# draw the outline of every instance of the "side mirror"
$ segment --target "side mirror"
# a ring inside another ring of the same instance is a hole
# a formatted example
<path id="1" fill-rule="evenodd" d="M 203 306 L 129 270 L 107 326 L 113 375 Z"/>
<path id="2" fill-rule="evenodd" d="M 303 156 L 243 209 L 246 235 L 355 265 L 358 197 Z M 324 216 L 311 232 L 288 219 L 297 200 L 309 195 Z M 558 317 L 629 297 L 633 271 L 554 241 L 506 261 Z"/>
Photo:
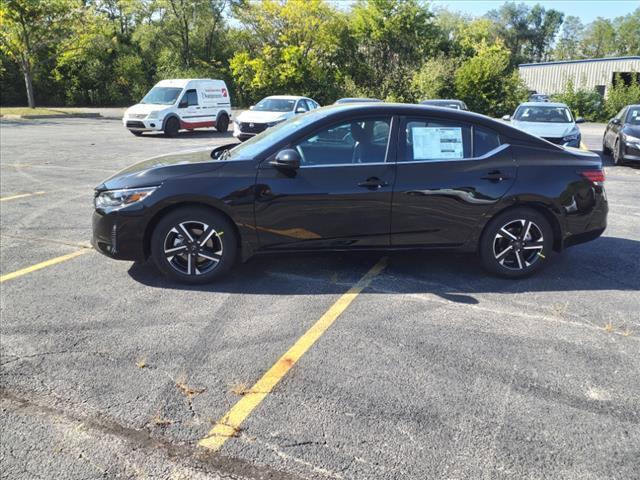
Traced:
<path id="1" fill-rule="evenodd" d="M 249 110 L 254 110 L 255 106 L 253 105 L 252 104 L 249 108 Z"/>
<path id="2" fill-rule="evenodd" d="M 179 104 L 178 107 L 179 108 L 184 108 L 188 107 L 188 103 L 187 99 L 182 99 Z"/>
<path id="3" fill-rule="evenodd" d="M 576 125 L 577 124 L 585 123 L 585 119 L 581 117 L 577 117 L 575 121 Z"/>
<path id="4" fill-rule="evenodd" d="M 615 118 L 614 117 L 611 121 L 611 123 L 616 124 L 614 125 L 619 125 L 621 123 L 620 120 L 621 119 Z"/>
<path id="5" fill-rule="evenodd" d="M 503 121 L 509 121 L 511 120 L 511 116 L 509 115 L 504 115 L 502 118 Z"/>
<path id="6" fill-rule="evenodd" d="M 305 113 L 308 111 L 303 107 L 298 107 L 295 112 L 296 114 Z"/>
<path id="7" fill-rule="evenodd" d="M 289 170 L 295 170 L 299 168 L 301 161 L 300 154 L 294 149 L 285 149 L 278 152 L 274 158 L 274 159 L 269 162 L 269 164 L 277 168 Z"/>

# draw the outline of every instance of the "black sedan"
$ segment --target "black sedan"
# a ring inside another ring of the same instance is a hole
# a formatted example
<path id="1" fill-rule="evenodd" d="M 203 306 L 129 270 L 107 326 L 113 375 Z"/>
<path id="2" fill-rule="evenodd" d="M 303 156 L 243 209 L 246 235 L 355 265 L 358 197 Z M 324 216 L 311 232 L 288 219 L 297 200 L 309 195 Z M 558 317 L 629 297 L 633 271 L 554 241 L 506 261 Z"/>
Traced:
<path id="1" fill-rule="evenodd" d="M 640 105 L 630 105 L 623 108 L 607 125 L 603 138 L 603 153 L 607 154 L 611 154 L 615 164 L 620 165 L 628 161 L 640 161 Z"/>
<path id="2" fill-rule="evenodd" d="M 205 283 L 226 273 L 238 258 L 245 260 L 255 254 L 282 252 L 357 250 L 451 249 L 477 253 L 487 270 L 511 278 L 532 274 L 547 262 L 551 252 L 599 237 L 606 227 L 607 208 L 601 159 L 593 153 L 560 147 L 484 116 L 456 110 L 404 104 L 356 104 L 325 107 L 291 119 L 239 145 L 161 157 L 139 163 L 111 177 L 96 188 L 92 239 L 95 248 L 111 258 L 140 261 L 150 258 L 168 277 L 190 283 Z"/>

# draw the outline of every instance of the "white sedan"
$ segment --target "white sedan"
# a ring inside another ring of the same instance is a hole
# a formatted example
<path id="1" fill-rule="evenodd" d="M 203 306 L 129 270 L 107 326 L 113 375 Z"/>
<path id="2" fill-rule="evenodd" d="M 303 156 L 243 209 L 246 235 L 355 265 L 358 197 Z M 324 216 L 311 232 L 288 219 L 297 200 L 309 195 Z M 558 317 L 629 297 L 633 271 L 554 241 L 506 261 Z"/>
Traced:
<path id="1" fill-rule="evenodd" d="M 540 102 L 527 102 L 519 105 L 516 110 L 513 116 L 505 115 L 502 120 L 511 121 L 513 126 L 527 132 L 559 145 L 579 148 L 581 140 L 581 133 L 577 125 L 585 121 L 581 118 L 575 119 L 567 105 L 562 103 Z"/>
<path id="2" fill-rule="evenodd" d="M 310 98 L 297 96 L 270 96 L 263 99 L 248 110 L 236 117 L 233 135 L 237 138 L 242 141 L 246 140 L 265 130 L 270 127 L 289 119 L 297 114 L 305 113 L 313 109 L 319 108 L 319 104 Z"/>

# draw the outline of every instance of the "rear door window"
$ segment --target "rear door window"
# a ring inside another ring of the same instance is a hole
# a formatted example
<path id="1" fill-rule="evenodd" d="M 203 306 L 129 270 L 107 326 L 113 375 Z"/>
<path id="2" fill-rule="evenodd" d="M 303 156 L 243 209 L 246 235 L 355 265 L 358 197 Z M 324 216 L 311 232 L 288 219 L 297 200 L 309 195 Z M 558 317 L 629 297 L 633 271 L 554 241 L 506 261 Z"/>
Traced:
<path id="1" fill-rule="evenodd" d="M 474 157 L 480 157 L 500 146 L 500 140 L 498 134 L 492 130 L 477 126 L 473 126 L 473 143 Z"/>
<path id="2" fill-rule="evenodd" d="M 460 160 L 471 157 L 471 127 L 465 124 L 443 120 L 410 118 L 406 120 L 405 137 L 400 153 L 399 161 L 424 161 L 422 162 Z"/>

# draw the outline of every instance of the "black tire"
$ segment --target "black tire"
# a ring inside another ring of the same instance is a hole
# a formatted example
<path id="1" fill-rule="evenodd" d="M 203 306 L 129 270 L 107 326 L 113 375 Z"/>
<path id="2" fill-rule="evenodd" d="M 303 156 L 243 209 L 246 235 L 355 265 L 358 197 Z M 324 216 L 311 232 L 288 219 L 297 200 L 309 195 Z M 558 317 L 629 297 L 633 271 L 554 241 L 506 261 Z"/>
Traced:
<path id="1" fill-rule="evenodd" d="M 185 207 L 170 212 L 159 221 L 151 236 L 151 258 L 159 270 L 170 279 L 183 283 L 198 284 L 208 283 L 225 275 L 234 264 L 237 253 L 237 238 L 234 227 L 226 217 L 217 211 L 203 207 Z M 198 243 L 204 239 L 203 246 Z"/>
<path id="2" fill-rule="evenodd" d="M 484 230 L 479 246 L 479 252 L 483 266 L 490 272 L 506 278 L 521 278 L 532 274 L 543 267 L 551 253 L 553 245 L 553 230 L 544 215 L 537 211 L 526 207 L 518 207 L 499 214 L 491 220 Z M 526 232 L 527 237 L 523 237 Z"/>
<path id="3" fill-rule="evenodd" d="M 136 137 L 142 136 L 143 132 L 141 131 L 129 130 L 134 136 L 138 136 Z"/>
<path id="4" fill-rule="evenodd" d="M 624 155 L 621 144 L 619 138 L 617 138 L 614 147 L 612 155 L 613 157 L 614 165 L 619 166 L 625 165 L 624 164 L 625 160 L 624 159 Z"/>
<path id="5" fill-rule="evenodd" d="M 174 137 L 178 134 L 180 127 L 179 121 L 174 117 L 170 117 L 166 122 L 164 128 L 164 134 L 169 137 Z"/>
<path id="6" fill-rule="evenodd" d="M 228 131 L 229 123 L 229 117 L 225 114 L 221 114 L 216 123 L 216 128 L 218 132 L 223 133 Z"/>
<path id="7" fill-rule="evenodd" d="M 606 144 L 605 138 L 603 136 L 602 147 L 602 151 L 604 155 L 609 155 L 611 154 L 611 150 Z"/>

